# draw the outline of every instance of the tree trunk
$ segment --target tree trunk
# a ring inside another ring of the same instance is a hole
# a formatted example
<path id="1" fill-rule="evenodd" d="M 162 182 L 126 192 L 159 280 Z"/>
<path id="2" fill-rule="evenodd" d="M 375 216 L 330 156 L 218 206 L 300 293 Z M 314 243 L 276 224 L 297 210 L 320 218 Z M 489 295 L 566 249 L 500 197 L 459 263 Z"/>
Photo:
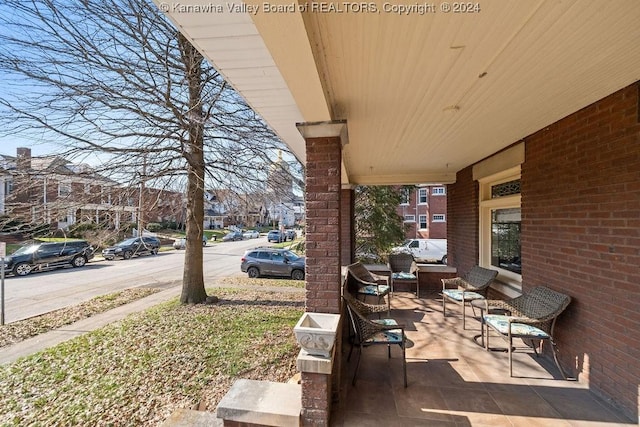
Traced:
<path id="1" fill-rule="evenodd" d="M 189 131 L 188 140 L 185 145 L 188 177 L 187 194 L 186 244 L 183 279 L 183 285 L 180 302 L 193 304 L 205 302 L 207 295 L 204 287 L 203 268 L 203 248 L 202 241 L 204 217 L 204 174 L 205 170 L 203 133 L 204 127 L 201 97 L 202 57 L 198 52 L 183 35 L 178 33 L 179 43 L 183 60 L 186 66 L 186 77 L 189 89 L 189 110 L 184 117 L 189 124 Z"/>

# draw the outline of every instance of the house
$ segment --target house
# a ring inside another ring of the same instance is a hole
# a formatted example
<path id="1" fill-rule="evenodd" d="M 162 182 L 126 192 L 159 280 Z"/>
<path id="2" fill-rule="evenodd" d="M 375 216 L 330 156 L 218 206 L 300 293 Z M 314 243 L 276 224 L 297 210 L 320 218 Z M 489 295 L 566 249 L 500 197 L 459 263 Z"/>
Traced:
<path id="1" fill-rule="evenodd" d="M 205 192 L 205 227 L 210 229 L 236 226 L 248 228 L 270 224 L 274 226 L 282 225 L 288 227 L 302 224 L 304 220 L 304 199 L 294 193 L 294 180 L 288 164 L 284 160 L 280 151 L 277 160 L 271 165 L 263 188 L 248 193 L 232 189 L 212 189 Z"/>
<path id="2" fill-rule="evenodd" d="M 402 203 L 398 206 L 397 213 L 404 219 L 405 231 L 405 237 L 408 239 L 446 239 L 446 216 L 447 208 L 446 185 L 426 185 L 422 184 L 410 189 L 408 188 L 403 189 L 403 198 Z"/>
<path id="3" fill-rule="evenodd" d="M 355 185 L 413 185 L 423 183 L 446 184 L 448 262 L 462 274 L 477 264 L 499 270 L 497 291 L 509 297 L 541 284 L 570 295 L 574 300 L 556 325 L 561 365 L 591 391 L 615 405 L 632 419 L 638 419 L 640 318 L 640 116 L 640 2 L 570 1 L 524 2 L 485 1 L 473 8 L 445 2 L 422 10 L 376 2 L 317 10 L 323 3 L 303 3 L 287 13 L 234 13 L 206 14 L 164 9 L 167 16 L 264 118 L 306 167 L 306 311 L 341 313 L 341 267 L 353 260 L 353 189 Z M 337 373 L 302 372 L 302 424 L 329 425 L 332 398 L 345 380 Z"/>
<path id="4" fill-rule="evenodd" d="M 90 166 L 83 164 L 75 164 L 60 156 L 31 157 L 31 149 L 22 147 L 17 149 L 17 156 L 1 155 L 0 178 L 3 184 L 0 188 L 0 214 L 8 220 L 17 220 L 24 223 L 48 225 L 53 230 L 60 229 L 65 230 L 74 224 L 84 222 L 107 224 L 108 228 L 118 229 L 125 223 L 133 222 L 138 223 L 141 219 L 139 214 L 142 206 L 144 223 L 155 222 L 183 222 L 184 210 L 183 193 L 168 190 L 145 187 L 142 193 L 139 187 L 128 188 L 98 173 Z"/>

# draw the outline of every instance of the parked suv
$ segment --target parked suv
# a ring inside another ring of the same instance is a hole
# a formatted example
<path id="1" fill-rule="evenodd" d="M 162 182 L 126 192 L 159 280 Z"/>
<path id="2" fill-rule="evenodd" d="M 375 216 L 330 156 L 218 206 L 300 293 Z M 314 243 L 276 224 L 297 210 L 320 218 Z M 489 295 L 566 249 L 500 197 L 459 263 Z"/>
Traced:
<path id="1" fill-rule="evenodd" d="M 295 280 L 303 280 L 305 273 L 305 258 L 298 256 L 290 250 L 270 248 L 258 248 L 247 251 L 241 259 L 241 271 L 247 273 L 250 278 L 256 278 L 261 276 L 290 277 Z"/>
<path id="2" fill-rule="evenodd" d="M 270 242 L 274 241 L 272 242 L 280 243 L 284 242 L 286 238 L 285 237 L 279 230 L 272 230 L 268 232 L 267 237 L 267 241 Z"/>
<path id="3" fill-rule="evenodd" d="M 20 248 L 10 256 L 5 259 L 5 270 L 12 273 L 17 276 L 25 276 L 29 274 L 33 271 L 66 266 L 81 267 L 94 256 L 94 248 L 89 245 L 89 243 L 83 240 L 76 241 L 56 242 L 43 242 L 30 244 Z"/>
<path id="4" fill-rule="evenodd" d="M 112 260 L 118 257 L 125 259 L 129 259 L 136 255 L 152 254 L 155 255 L 159 252 L 160 242 L 158 238 L 150 236 L 143 236 L 142 238 L 138 237 L 130 238 L 120 242 L 113 246 L 107 248 L 102 251 L 103 257 L 108 260 Z"/>

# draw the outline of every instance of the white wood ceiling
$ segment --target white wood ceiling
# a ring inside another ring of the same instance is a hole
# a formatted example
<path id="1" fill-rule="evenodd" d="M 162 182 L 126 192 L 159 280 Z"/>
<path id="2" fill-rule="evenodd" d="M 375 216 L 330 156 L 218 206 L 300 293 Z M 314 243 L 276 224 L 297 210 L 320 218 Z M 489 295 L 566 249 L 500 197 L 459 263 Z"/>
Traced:
<path id="1" fill-rule="evenodd" d="M 170 9 L 166 13 L 289 145 L 301 161 L 305 162 L 304 143 L 294 123 L 346 119 L 350 141 L 343 149 L 343 183 L 360 184 L 443 183 L 454 181 L 456 172 L 619 89 L 640 80 L 640 0 L 482 0 L 479 13 L 442 13 L 439 1 L 433 3 L 436 12 L 400 16 L 382 11 L 383 2 L 377 2 L 380 13 L 264 13 L 261 1 L 251 0 L 246 2 L 258 8 L 256 15 L 227 11 L 230 1 L 220 2 L 226 13 L 185 13 Z M 207 6 L 214 0 L 190 0 L 180 4 Z M 291 1 L 271 0 L 270 4 L 291 5 Z"/>

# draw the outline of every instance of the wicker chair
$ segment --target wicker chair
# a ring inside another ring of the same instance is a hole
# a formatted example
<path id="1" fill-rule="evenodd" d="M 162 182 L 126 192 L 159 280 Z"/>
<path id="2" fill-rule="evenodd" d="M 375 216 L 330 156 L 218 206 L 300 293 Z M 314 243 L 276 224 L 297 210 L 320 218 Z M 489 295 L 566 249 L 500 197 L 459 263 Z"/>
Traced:
<path id="1" fill-rule="evenodd" d="M 388 257 L 388 265 L 391 272 L 391 289 L 392 295 L 394 290 L 394 282 L 399 281 L 411 284 L 416 283 L 416 294 L 419 298 L 419 290 L 418 269 L 412 254 L 403 252 L 398 253 L 391 253 Z"/>
<path id="2" fill-rule="evenodd" d="M 446 317 L 446 303 L 449 301 L 462 305 L 463 329 L 466 329 L 466 305 L 472 301 L 486 298 L 487 291 L 490 285 L 497 275 L 497 271 L 478 266 L 474 266 L 465 277 L 460 277 L 445 279 L 441 279 L 443 288 L 441 294 L 443 302 L 443 317 Z"/>
<path id="3" fill-rule="evenodd" d="M 554 327 L 558 316 L 564 311 L 571 301 L 569 296 L 542 286 L 534 288 L 518 297 L 507 301 L 497 300 L 485 300 L 483 309 L 487 314 L 482 315 L 482 321 L 484 326 L 482 330 L 482 339 L 486 349 L 489 349 L 489 327 L 497 332 L 508 341 L 509 365 L 510 376 L 513 376 L 512 358 L 514 337 L 529 341 L 537 357 L 539 353 L 535 342 L 539 340 L 540 346 L 545 340 L 552 344 L 552 352 L 555 363 L 563 378 L 567 378 L 558 361 L 556 344 L 553 338 Z M 480 302 L 477 306 L 482 307 Z"/>
<path id="4" fill-rule="evenodd" d="M 349 354 L 347 360 L 350 360 L 355 345 L 359 346 L 359 353 L 351 385 L 355 386 L 358 371 L 363 349 L 373 345 L 387 345 L 388 349 L 388 357 L 391 358 L 391 344 L 398 345 L 402 348 L 404 387 L 407 387 L 406 360 L 406 343 L 405 326 L 397 323 L 394 319 L 388 318 L 371 320 L 366 317 L 366 312 L 361 312 L 364 306 L 362 302 L 354 298 L 349 292 L 345 292 L 343 296 L 349 316 L 353 333 L 353 337 Z M 366 306 L 371 306 L 368 304 L 364 304 Z"/>
<path id="5" fill-rule="evenodd" d="M 355 263 L 347 266 L 347 272 L 345 278 L 346 288 L 354 297 L 361 296 L 365 302 L 368 295 L 377 298 L 378 305 L 387 295 L 387 311 L 390 312 L 390 292 L 389 277 L 373 274 L 360 262 Z"/>

